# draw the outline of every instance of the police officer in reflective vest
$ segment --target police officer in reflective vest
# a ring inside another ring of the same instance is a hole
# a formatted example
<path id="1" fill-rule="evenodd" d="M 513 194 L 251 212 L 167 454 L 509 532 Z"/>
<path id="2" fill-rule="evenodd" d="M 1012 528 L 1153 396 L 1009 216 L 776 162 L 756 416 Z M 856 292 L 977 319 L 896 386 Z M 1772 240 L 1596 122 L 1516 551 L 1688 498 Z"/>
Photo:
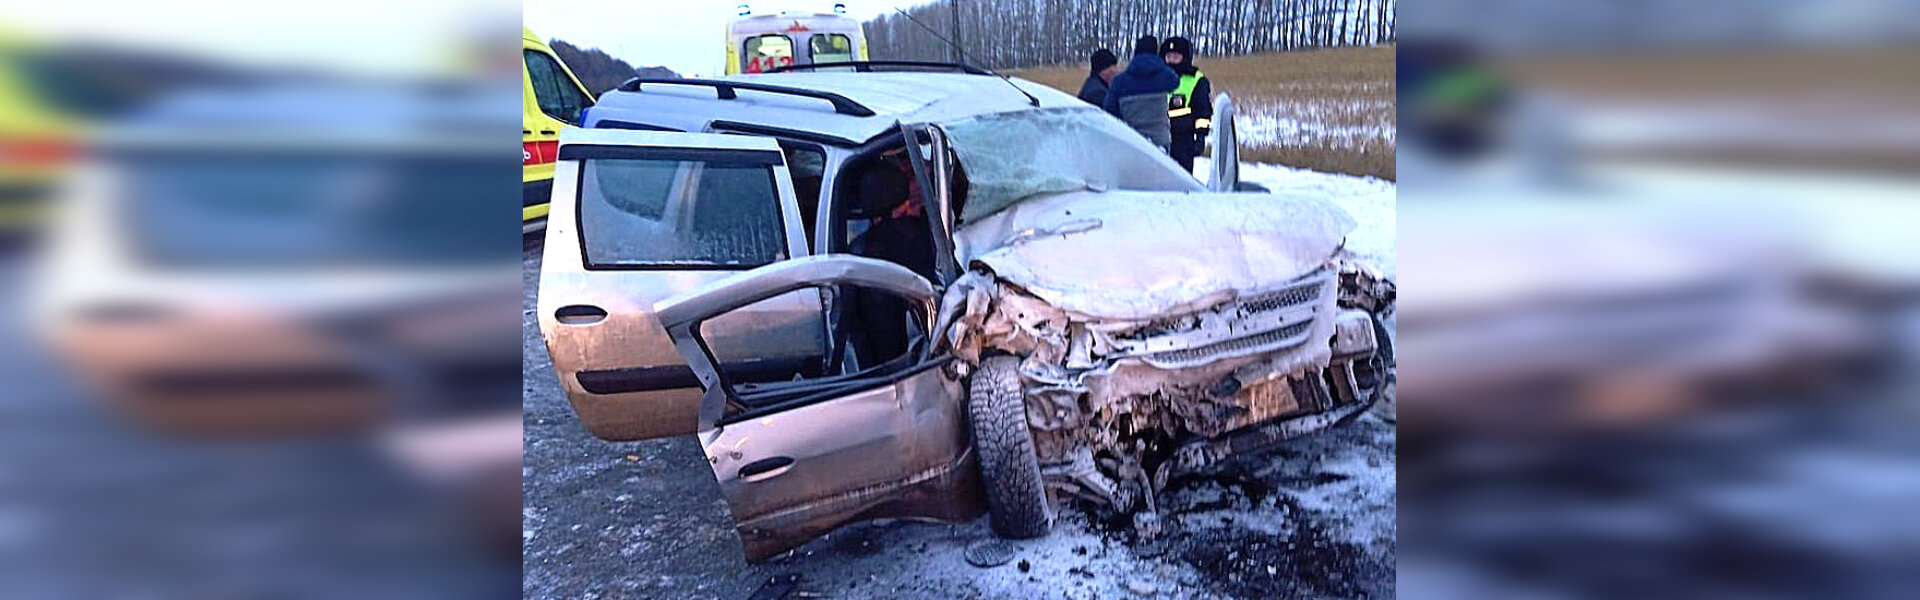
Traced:
<path id="1" fill-rule="evenodd" d="M 1181 165 L 1189 171 L 1193 169 L 1194 157 L 1201 153 L 1211 129 L 1213 110 L 1210 99 L 1212 95 L 1209 79 L 1193 63 L 1192 44 L 1183 37 L 1170 37 L 1163 43 L 1161 52 L 1165 61 L 1179 76 L 1179 85 L 1169 97 L 1169 116 L 1171 123 L 1172 141 L 1169 154 Z"/>

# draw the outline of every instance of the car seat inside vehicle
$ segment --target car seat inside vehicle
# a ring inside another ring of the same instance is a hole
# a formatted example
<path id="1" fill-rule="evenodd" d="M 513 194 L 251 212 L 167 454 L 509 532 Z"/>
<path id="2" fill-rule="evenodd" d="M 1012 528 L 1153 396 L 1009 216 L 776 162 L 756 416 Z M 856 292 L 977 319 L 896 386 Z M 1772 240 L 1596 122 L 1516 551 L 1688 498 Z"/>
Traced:
<path id="1" fill-rule="evenodd" d="M 930 280 L 933 276 L 933 251 L 928 222 L 920 203 L 920 195 L 910 173 L 898 159 L 881 158 L 867 161 L 854 172 L 852 202 L 848 203 L 847 219 L 851 229 L 864 226 L 848 245 L 851 253 L 899 264 Z M 870 290 L 850 290 L 838 298 L 842 326 L 838 330 L 849 339 L 856 365 L 873 365 L 899 354 L 906 348 L 908 327 L 905 317 L 908 307 L 900 298 Z"/>

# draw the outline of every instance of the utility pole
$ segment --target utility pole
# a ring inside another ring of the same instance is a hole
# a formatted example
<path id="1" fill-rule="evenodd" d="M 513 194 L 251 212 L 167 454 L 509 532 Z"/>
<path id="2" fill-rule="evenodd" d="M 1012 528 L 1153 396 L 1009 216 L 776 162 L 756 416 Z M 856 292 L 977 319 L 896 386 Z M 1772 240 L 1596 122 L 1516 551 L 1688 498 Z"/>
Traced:
<path id="1" fill-rule="evenodd" d="M 949 5 L 954 43 L 952 49 L 953 58 L 950 62 L 957 63 L 964 63 L 964 55 L 961 50 L 961 46 L 964 42 L 961 33 L 961 26 L 959 6 L 959 0 L 948 0 Z"/>

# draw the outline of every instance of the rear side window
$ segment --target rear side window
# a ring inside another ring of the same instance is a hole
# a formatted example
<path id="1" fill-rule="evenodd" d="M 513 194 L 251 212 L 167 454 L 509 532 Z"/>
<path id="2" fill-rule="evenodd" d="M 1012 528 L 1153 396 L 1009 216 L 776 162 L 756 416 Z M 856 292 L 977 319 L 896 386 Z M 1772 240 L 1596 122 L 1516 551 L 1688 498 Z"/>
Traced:
<path id="1" fill-rule="evenodd" d="M 849 37 L 841 34 L 816 34 L 811 37 L 810 48 L 810 57 L 812 63 L 850 62 L 854 60 L 854 49 Z"/>
<path id="2" fill-rule="evenodd" d="M 538 51 L 529 49 L 524 51 L 524 60 L 534 91 L 537 102 L 542 112 L 549 116 L 567 123 L 578 126 L 580 112 L 590 104 L 587 97 L 566 74 L 554 58 Z"/>
<path id="3" fill-rule="evenodd" d="M 776 34 L 767 34 L 745 39 L 741 60 L 745 63 L 742 69 L 747 73 L 761 73 L 775 68 L 793 65 L 795 53 L 792 40 L 784 35 Z"/>
<path id="4" fill-rule="evenodd" d="M 745 270 L 789 258 L 774 168 L 783 162 L 780 153 L 765 151 L 697 150 L 645 148 L 618 148 L 615 155 L 585 158 L 581 169 L 579 216 L 584 254 L 588 268 L 649 268 L 704 267 Z"/>

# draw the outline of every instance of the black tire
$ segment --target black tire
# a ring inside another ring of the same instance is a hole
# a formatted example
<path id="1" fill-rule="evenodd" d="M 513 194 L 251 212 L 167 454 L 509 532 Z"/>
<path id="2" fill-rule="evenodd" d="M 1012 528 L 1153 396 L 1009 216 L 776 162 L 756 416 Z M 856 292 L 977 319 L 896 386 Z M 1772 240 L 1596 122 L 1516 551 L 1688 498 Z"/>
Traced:
<path id="1" fill-rule="evenodd" d="M 1372 319 L 1378 347 L 1373 356 L 1357 364 L 1356 381 L 1364 389 L 1368 390 L 1366 401 L 1373 405 L 1367 410 L 1388 424 L 1397 423 L 1397 403 L 1393 393 L 1396 382 L 1395 368 L 1397 364 L 1394 351 L 1393 340 L 1383 320 L 1376 315 Z"/>
<path id="2" fill-rule="evenodd" d="M 1363 388 L 1378 390 L 1393 380 L 1394 368 L 1396 364 L 1392 338 L 1382 319 L 1374 315 L 1370 320 L 1376 336 L 1376 349 L 1373 355 L 1356 364 L 1356 379 Z"/>
<path id="3" fill-rule="evenodd" d="M 1017 372 L 1019 359 L 1010 355 L 986 358 L 969 382 L 969 414 L 975 451 L 978 456 L 993 530 L 1002 537 L 1020 539 L 1044 536 L 1050 529 L 1052 516 L 1031 434 L 1027 424 L 1022 385 Z"/>

